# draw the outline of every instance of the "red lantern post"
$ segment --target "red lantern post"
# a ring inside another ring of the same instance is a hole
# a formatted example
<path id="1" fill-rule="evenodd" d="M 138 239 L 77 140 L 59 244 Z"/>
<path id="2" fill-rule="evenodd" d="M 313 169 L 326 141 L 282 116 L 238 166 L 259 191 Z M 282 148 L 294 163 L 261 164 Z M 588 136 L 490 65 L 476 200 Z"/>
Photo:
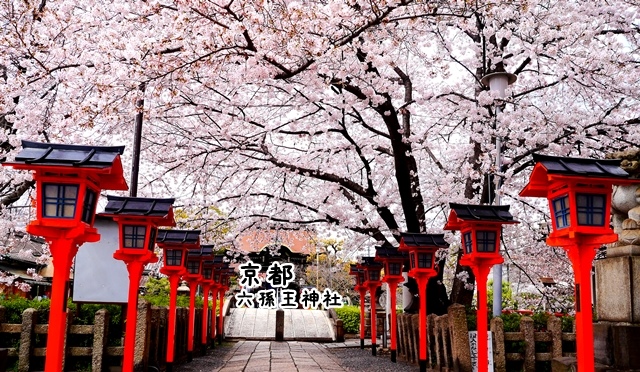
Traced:
<path id="1" fill-rule="evenodd" d="M 534 155 L 535 165 L 530 177 L 529 182 L 521 192 L 520 197 L 546 197 L 551 211 L 552 231 L 547 239 L 548 246 L 561 247 L 568 253 L 574 272 L 576 307 L 576 328 L 577 362 L 578 371 L 594 371 L 594 350 L 592 308 L 591 303 L 591 272 L 592 262 L 598 248 L 604 244 L 613 243 L 619 239 L 610 226 L 610 216 L 612 185 L 634 184 L 639 181 L 629 179 L 630 175 L 620 167 L 620 160 L 602 160 Z"/>
<path id="2" fill-rule="evenodd" d="M 365 280 L 365 273 L 363 269 L 359 268 L 359 265 L 352 264 L 350 266 L 350 270 L 349 274 L 354 276 L 356 280 L 356 285 L 354 286 L 354 290 L 358 291 L 360 295 L 360 348 L 364 349 L 366 328 L 365 325 L 365 300 L 367 288 L 364 284 Z"/>
<path id="3" fill-rule="evenodd" d="M 108 202 L 104 212 L 99 215 L 110 217 L 118 224 L 120 233 L 120 248 L 113 254 L 114 258 L 125 262 L 129 275 L 129 286 L 123 359 L 122 368 L 124 372 L 131 372 L 134 368 L 134 358 L 139 284 L 144 266 L 149 263 L 158 262 L 154 251 L 157 226 L 175 226 L 172 205 L 175 199 L 156 199 L 127 197 L 107 196 Z"/>
<path id="4" fill-rule="evenodd" d="M 195 327 L 195 303 L 197 288 L 203 278 L 201 274 L 203 261 L 202 256 L 202 248 L 188 250 L 186 260 L 186 267 L 187 271 L 183 274 L 182 279 L 186 281 L 188 285 L 190 294 L 188 331 L 187 344 L 187 361 L 191 362 L 193 358 L 194 339 Z"/>
<path id="5" fill-rule="evenodd" d="M 399 283 L 404 282 L 404 278 L 402 272 L 404 262 L 408 260 L 408 255 L 404 252 L 398 251 L 394 246 L 384 246 L 380 247 L 376 247 L 376 254 L 375 259 L 384 264 L 384 276 L 382 281 L 388 284 L 388 294 L 390 297 L 390 332 L 391 338 L 390 357 L 392 362 L 396 362 L 397 342 L 397 325 L 396 302 L 396 297 L 397 287 Z"/>
<path id="6" fill-rule="evenodd" d="M 102 189 L 113 190 L 127 190 L 127 185 L 124 179 L 120 157 L 125 147 L 101 147 L 40 143 L 22 141 L 22 149 L 13 162 L 2 163 L 17 169 L 33 171 L 33 178 L 36 183 L 36 220 L 31 221 L 27 227 L 27 233 L 43 237 L 48 243 L 54 265 L 45 366 L 45 372 L 58 372 L 63 369 L 64 359 L 64 349 L 66 330 L 68 282 L 72 262 L 80 245 L 86 242 L 96 242 L 100 237 L 93 225 L 97 199 Z"/>
<path id="7" fill-rule="evenodd" d="M 178 281 L 179 282 L 181 276 L 186 272 L 185 263 L 188 249 L 199 249 L 200 245 L 199 238 L 200 230 L 159 230 L 156 240 L 157 245 L 164 250 L 164 255 L 163 266 L 160 270 L 161 273 L 168 276 L 170 287 L 170 298 L 168 318 L 166 368 L 166 372 L 171 372 L 173 368 L 175 348 L 176 312 Z"/>
<path id="8" fill-rule="evenodd" d="M 486 291 L 487 277 L 492 266 L 504 262 L 499 250 L 501 230 L 503 224 L 513 224 L 518 223 L 509 212 L 509 206 L 473 205 L 450 203 L 451 210 L 444 230 L 460 230 L 462 236 L 463 254 L 460 263 L 471 268 L 476 278 L 478 303 L 477 316 L 477 358 L 478 372 L 486 372 L 488 368 L 487 337 L 487 304 Z"/>
<path id="9" fill-rule="evenodd" d="M 371 337 L 372 355 L 376 357 L 377 351 L 377 340 L 376 325 L 377 321 L 376 310 L 376 291 L 381 285 L 381 278 L 380 273 L 382 269 L 382 265 L 376 262 L 375 261 L 374 257 L 363 257 L 363 262 L 359 267 L 364 270 L 365 276 L 365 281 L 362 285 L 369 290 L 370 296 L 370 315 Z"/>
<path id="10" fill-rule="evenodd" d="M 450 245 L 444 240 L 443 234 L 402 233 L 400 244 L 398 251 L 409 253 L 410 268 L 408 275 L 412 277 L 416 280 L 418 286 L 420 303 L 419 316 L 419 339 L 420 337 L 419 363 L 420 371 L 425 372 L 427 367 L 428 350 L 426 289 L 429 279 L 437 274 L 437 264 L 435 254 L 438 249 L 442 248 L 446 248 Z"/>
<path id="11" fill-rule="evenodd" d="M 201 338 L 201 348 L 204 354 L 206 350 L 208 342 L 208 336 L 207 338 L 209 327 L 208 321 L 209 301 L 209 294 L 211 287 L 214 283 L 213 278 L 213 245 L 202 245 L 202 256 L 203 261 L 202 268 L 202 279 L 201 283 L 202 285 L 204 302 L 203 303 L 202 319 Z"/>

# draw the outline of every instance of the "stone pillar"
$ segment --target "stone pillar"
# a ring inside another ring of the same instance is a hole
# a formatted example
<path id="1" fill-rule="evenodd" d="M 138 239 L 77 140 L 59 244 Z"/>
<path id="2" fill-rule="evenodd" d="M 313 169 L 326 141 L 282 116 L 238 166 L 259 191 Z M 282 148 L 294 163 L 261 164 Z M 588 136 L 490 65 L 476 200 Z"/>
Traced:
<path id="1" fill-rule="evenodd" d="M 134 367 L 134 371 L 146 371 L 148 365 L 150 337 L 151 337 L 150 330 L 151 315 L 150 312 L 150 304 L 143 299 L 139 299 L 137 306 L 136 337 L 135 335 Z"/>
<path id="2" fill-rule="evenodd" d="M 30 360 L 32 348 L 32 339 L 36 316 L 37 316 L 37 311 L 32 308 L 27 308 L 22 315 L 22 323 L 20 341 L 20 346 L 18 352 L 18 372 L 28 372 L 30 369 Z"/>
<path id="3" fill-rule="evenodd" d="M 448 313 L 451 329 L 452 327 L 452 354 L 454 366 L 454 369 L 463 372 L 471 372 L 472 370 L 471 356 L 466 315 L 464 306 L 459 304 L 453 304 L 448 309 Z"/>
<path id="4" fill-rule="evenodd" d="M 284 310 L 282 309 L 277 309 L 276 312 L 275 336 L 275 340 L 278 341 L 284 341 Z"/>
<path id="5" fill-rule="evenodd" d="M 105 368 L 104 358 L 106 354 L 106 349 L 108 338 L 109 312 L 105 309 L 101 309 L 96 312 L 94 320 L 93 345 L 92 354 L 92 371 L 101 371 Z"/>

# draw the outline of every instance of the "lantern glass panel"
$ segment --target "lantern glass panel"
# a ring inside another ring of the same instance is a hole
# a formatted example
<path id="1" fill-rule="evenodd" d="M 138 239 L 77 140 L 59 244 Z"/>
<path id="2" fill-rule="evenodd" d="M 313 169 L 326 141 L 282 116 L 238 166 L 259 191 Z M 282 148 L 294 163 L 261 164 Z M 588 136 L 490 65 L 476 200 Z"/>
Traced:
<path id="1" fill-rule="evenodd" d="M 166 252 L 166 260 L 165 264 L 168 266 L 180 266 L 182 263 L 182 254 L 183 254 L 182 250 L 178 249 L 167 249 Z"/>
<path id="2" fill-rule="evenodd" d="M 92 226 L 93 219 L 95 214 L 95 210 L 97 198 L 97 193 L 93 190 L 87 187 L 85 194 L 83 205 L 82 217 L 81 220 L 86 223 Z"/>
<path id="3" fill-rule="evenodd" d="M 208 280 L 210 280 L 212 276 L 212 271 L 214 271 L 210 268 L 204 268 L 203 271 L 203 277 Z"/>
<path id="4" fill-rule="evenodd" d="M 368 276 L 370 281 L 379 281 L 380 279 L 380 272 L 378 269 L 374 269 L 372 270 L 368 270 Z"/>
<path id="5" fill-rule="evenodd" d="M 366 281 L 364 273 L 359 273 L 358 276 L 358 283 L 361 284 L 365 282 Z"/>
<path id="6" fill-rule="evenodd" d="M 420 252 L 422 253 L 418 253 L 418 268 L 424 268 L 428 269 L 432 268 L 433 260 L 433 253 L 424 253 Z"/>
<path id="7" fill-rule="evenodd" d="M 410 255 L 410 266 L 412 269 L 417 267 L 416 258 L 417 253 L 415 252 L 411 252 Z"/>
<path id="8" fill-rule="evenodd" d="M 605 210 L 606 204 L 605 195 L 599 194 L 582 194 L 578 193 L 576 196 L 578 223 L 579 225 L 594 226 L 603 226 L 605 222 Z"/>
<path id="9" fill-rule="evenodd" d="M 468 254 L 472 253 L 472 250 L 473 244 L 471 236 L 471 232 L 467 232 L 463 234 L 463 241 L 465 253 Z"/>
<path id="10" fill-rule="evenodd" d="M 476 239 L 477 251 L 486 253 L 487 252 L 495 252 L 496 248 L 496 231 L 476 231 Z"/>
<path id="11" fill-rule="evenodd" d="M 215 274 L 214 275 L 214 280 L 215 282 L 220 283 L 220 275 L 221 274 L 217 273 Z"/>
<path id="12" fill-rule="evenodd" d="M 123 225 L 123 235 L 122 239 L 124 248 L 130 248 L 141 249 L 145 247 L 146 227 L 137 225 Z"/>
<path id="13" fill-rule="evenodd" d="M 78 185 L 62 184 L 43 184 L 44 191 L 42 213 L 43 217 L 54 218 L 74 218 L 77 201 L 78 191 Z"/>
<path id="14" fill-rule="evenodd" d="M 388 265 L 388 274 L 391 275 L 401 275 L 402 265 L 401 263 L 397 262 L 389 262 Z"/>
<path id="15" fill-rule="evenodd" d="M 562 229 L 570 226 L 570 213 L 569 196 L 565 195 L 560 197 L 553 199 L 552 203 L 553 211 L 555 217 L 555 221 L 556 229 Z"/>
<path id="16" fill-rule="evenodd" d="M 156 236 L 157 238 L 157 228 L 151 228 L 149 240 L 148 245 L 148 250 L 152 252 L 154 251 Z"/>
<path id="17" fill-rule="evenodd" d="M 200 266 L 200 261 L 197 259 L 187 259 L 187 270 L 189 274 L 199 274 Z"/>

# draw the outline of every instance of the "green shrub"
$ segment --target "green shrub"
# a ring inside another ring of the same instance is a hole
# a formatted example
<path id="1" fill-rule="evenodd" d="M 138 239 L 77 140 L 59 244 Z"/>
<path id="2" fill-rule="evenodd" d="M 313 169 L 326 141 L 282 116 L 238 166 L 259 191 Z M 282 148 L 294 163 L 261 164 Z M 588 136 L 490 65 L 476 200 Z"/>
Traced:
<path id="1" fill-rule="evenodd" d="M 25 310 L 29 308 L 33 308 L 39 311 L 38 323 L 47 323 L 50 303 L 50 299 L 36 300 L 31 300 L 18 296 L 9 296 L 0 298 L 0 305 L 6 308 L 6 321 L 11 324 L 22 324 L 22 315 Z"/>
<path id="2" fill-rule="evenodd" d="M 352 306 L 346 305 L 342 307 L 335 309 L 339 319 L 343 320 L 343 325 L 345 333 L 358 333 L 360 328 L 360 310 L 359 306 Z"/>

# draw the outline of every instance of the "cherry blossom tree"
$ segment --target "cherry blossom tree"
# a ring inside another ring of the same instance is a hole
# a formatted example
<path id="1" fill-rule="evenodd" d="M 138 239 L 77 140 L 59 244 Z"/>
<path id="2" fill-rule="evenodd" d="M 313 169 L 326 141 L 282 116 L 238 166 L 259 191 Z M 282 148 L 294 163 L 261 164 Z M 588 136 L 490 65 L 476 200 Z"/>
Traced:
<path id="1" fill-rule="evenodd" d="M 332 229 L 339 228 L 352 233 L 351 245 L 356 248 L 388 242 L 396 245 L 401 231 L 440 233 L 450 202 L 492 203 L 499 182 L 502 201 L 523 224 L 504 230 L 507 261 L 523 270 L 534 284 L 539 276 L 553 276 L 570 283 L 569 267 L 562 253 L 544 246 L 547 208 L 538 201 L 520 199 L 517 194 L 527 180 L 533 152 L 594 158 L 638 144 L 638 3 L 621 0 L 570 1 L 274 0 L 209 0 L 85 1 L 7 0 L 0 5 L 0 37 L 2 150 L 9 158 L 21 139 L 69 143 L 130 144 L 134 131 L 134 117 L 138 112 L 143 118 L 141 193 L 176 196 L 186 207 L 221 207 L 235 231 L 272 225 Z M 12 204 L 32 186 L 25 175 L 2 170 L 2 204 Z M 485 74 L 503 69 L 519 77 L 503 101 L 479 82 Z M 469 303 L 473 292 L 459 280 L 454 280 L 451 297 L 454 302 Z M 459 236 L 448 236 L 454 254 L 459 254 Z M 496 167 L 495 156 L 501 152 L 504 161 Z"/>

